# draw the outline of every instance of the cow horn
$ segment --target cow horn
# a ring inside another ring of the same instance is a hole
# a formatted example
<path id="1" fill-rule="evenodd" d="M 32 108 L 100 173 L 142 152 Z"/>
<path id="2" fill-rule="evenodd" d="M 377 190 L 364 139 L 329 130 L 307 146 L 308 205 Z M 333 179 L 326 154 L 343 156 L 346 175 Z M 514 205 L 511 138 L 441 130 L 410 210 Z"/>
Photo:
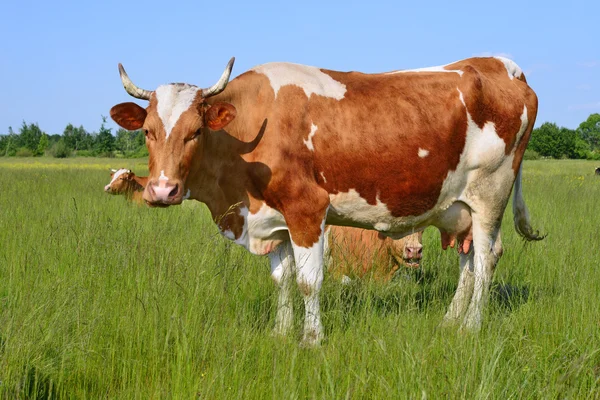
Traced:
<path id="1" fill-rule="evenodd" d="M 151 91 L 145 90 L 138 87 L 131 81 L 124 69 L 121 63 L 118 64 L 120 76 L 124 87 L 127 93 L 136 98 L 144 100 L 149 100 L 153 92 Z"/>
<path id="2" fill-rule="evenodd" d="M 118 171 L 115 169 L 110 168 L 110 171 L 114 173 Z"/>
<path id="3" fill-rule="evenodd" d="M 206 89 L 202 89 L 202 94 L 203 98 L 207 98 L 218 94 L 222 92 L 226 87 L 229 80 L 235 59 L 233 56 L 228 63 L 222 75 L 217 83 L 211 87 Z"/>

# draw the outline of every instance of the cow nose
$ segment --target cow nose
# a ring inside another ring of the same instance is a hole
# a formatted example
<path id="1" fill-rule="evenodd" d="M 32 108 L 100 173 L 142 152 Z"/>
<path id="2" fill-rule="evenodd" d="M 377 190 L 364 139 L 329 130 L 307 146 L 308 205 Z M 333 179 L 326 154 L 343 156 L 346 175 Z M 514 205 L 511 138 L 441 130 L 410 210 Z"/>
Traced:
<path id="1" fill-rule="evenodd" d="M 172 202 L 177 195 L 178 195 L 180 186 L 177 183 L 173 184 L 166 182 L 162 182 L 158 185 L 154 184 L 149 186 L 149 192 L 153 202 L 168 203 Z"/>
<path id="2" fill-rule="evenodd" d="M 104 188 L 105 191 L 108 192 L 110 191 L 110 185 L 106 185 Z"/>
<path id="3" fill-rule="evenodd" d="M 421 259 L 422 257 L 422 246 L 411 246 L 405 248 L 405 258 L 408 259 Z"/>

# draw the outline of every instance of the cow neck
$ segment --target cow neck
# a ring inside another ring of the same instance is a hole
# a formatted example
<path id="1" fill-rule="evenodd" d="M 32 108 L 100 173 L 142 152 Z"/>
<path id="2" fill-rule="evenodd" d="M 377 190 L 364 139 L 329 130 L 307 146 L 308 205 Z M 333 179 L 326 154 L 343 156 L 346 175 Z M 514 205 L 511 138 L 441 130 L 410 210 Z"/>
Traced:
<path id="1" fill-rule="evenodd" d="M 205 131 L 201 148 L 199 168 L 193 177 L 193 187 L 199 188 L 198 193 L 192 193 L 193 197 L 207 205 L 215 221 L 219 221 L 225 214 L 243 207 L 251 209 L 262 201 L 252 201 L 262 199 L 264 190 L 270 176 L 270 171 L 264 164 L 246 161 L 254 158 L 251 154 L 262 139 L 266 125 L 266 121 L 249 116 L 244 112 L 246 108 L 253 104 L 253 99 L 246 97 L 246 92 L 237 86 L 242 85 L 237 77 L 229 83 L 226 90 L 220 94 L 210 98 L 206 103 L 226 102 L 234 105 L 238 111 L 235 119 L 221 131 Z"/>
<path id="2" fill-rule="evenodd" d="M 237 150 L 239 141 L 225 131 L 213 132 L 207 131 L 203 143 L 199 166 L 197 173 L 190 176 L 192 184 L 190 186 L 197 189 L 191 196 L 206 204 L 215 222 L 221 220 L 223 216 L 238 207 L 248 206 L 248 196 L 246 188 L 248 179 L 246 173 L 246 164 Z"/>
<path id="3" fill-rule="evenodd" d="M 134 190 L 137 191 L 143 191 L 147 185 L 148 179 L 148 177 L 142 177 L 134 176 L 135 185 Z"/>

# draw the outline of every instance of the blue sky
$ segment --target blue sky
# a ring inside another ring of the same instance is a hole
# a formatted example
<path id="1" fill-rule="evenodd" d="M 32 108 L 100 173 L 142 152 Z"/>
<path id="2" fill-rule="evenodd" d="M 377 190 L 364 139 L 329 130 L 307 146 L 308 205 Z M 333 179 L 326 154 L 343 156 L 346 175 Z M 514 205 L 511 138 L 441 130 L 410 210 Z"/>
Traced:
<path id="1" fill-rule="evenodd" d="M 9 125 L 17 130 L 23 120 L 38 123 L 47 133 L 61 133 L 67 123 L 82 125 L 89 131 L 96 131 L 112 106 L 131 99 L 122 89 L 117 70 L 117 62 L 122 62 L 135 83 L 149 90 L 161 84 L 176 81 L 208 86 L 217 80 L 230 57 L 235 55 L 234 77 L 255 65 L 271 61 L 288 61 L 332 69 L 374 72 L 439 65 L 475 55 L 507 55 L 521 66 L 540 100 L 537 125 L 549 120 L 573 129 L 591 113 L 600 111 L 600 1 L 470 2 L 426 1 L 407 4 L 397 1 L 242 1 L 138 2 L 116 1 L 6 1 L 0 2 L 0 82 L 0 133 L 6 133 Z"/>

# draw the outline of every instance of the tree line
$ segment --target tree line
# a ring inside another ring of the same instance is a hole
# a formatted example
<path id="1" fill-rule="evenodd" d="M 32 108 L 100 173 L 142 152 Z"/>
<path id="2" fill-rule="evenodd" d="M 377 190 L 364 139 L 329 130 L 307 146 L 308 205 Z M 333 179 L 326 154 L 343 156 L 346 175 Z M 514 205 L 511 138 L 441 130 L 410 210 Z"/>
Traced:
<path id="1" fill-rule="evenodd" d="M 77 127 L 69 123 L 65 128 L 62 134 L 48 134 L 41 130 L 37 123 L 29 123 L 23 122 L 17 134 L 10 126 L 8 130 L 8 134 L 0 135 L 0 156 L 14 156 L 21 157 L 49 155 L 59 158 L 74 156 L 113 157 L 126 157 L 130 158 L 143 157 L 148 155 L 145 143 L 145 136 L 142 130 L 130 131 L 119 128 L 114 136 L 112 130 L 106 126 L 106 117 L 102 116 L 102 125 L 97 132 L 89 132 L 82 126 Z"/>
<path id="2" fill-rule="evenodd" d="M 57 134 L 49 135 L 42 131 L 36 123 L 23 123 L 16 134 L 10 126 L 6 135 L 0 135 L 0 156 L 36 156 L 49 155 L 61 158 L 73 155 L 80 156 L 113 157 L 143 157 L 148 155 L 143 131 L 129 131 L 119 128 L 114 136 L 111 129 L 106 126 L 106 117 L 103 116 L 100 128 L 97 132 L 88 132 L 82 126 L 78 127 L 68 124 L 61 135 Z M 526 159 L 549 158 L 593 159 L 600 160 L 600 113 L 593 113 L 575 129 L 560 127 L 556 123 L 547 122 L 533 130 L 525 157 Z"/>

